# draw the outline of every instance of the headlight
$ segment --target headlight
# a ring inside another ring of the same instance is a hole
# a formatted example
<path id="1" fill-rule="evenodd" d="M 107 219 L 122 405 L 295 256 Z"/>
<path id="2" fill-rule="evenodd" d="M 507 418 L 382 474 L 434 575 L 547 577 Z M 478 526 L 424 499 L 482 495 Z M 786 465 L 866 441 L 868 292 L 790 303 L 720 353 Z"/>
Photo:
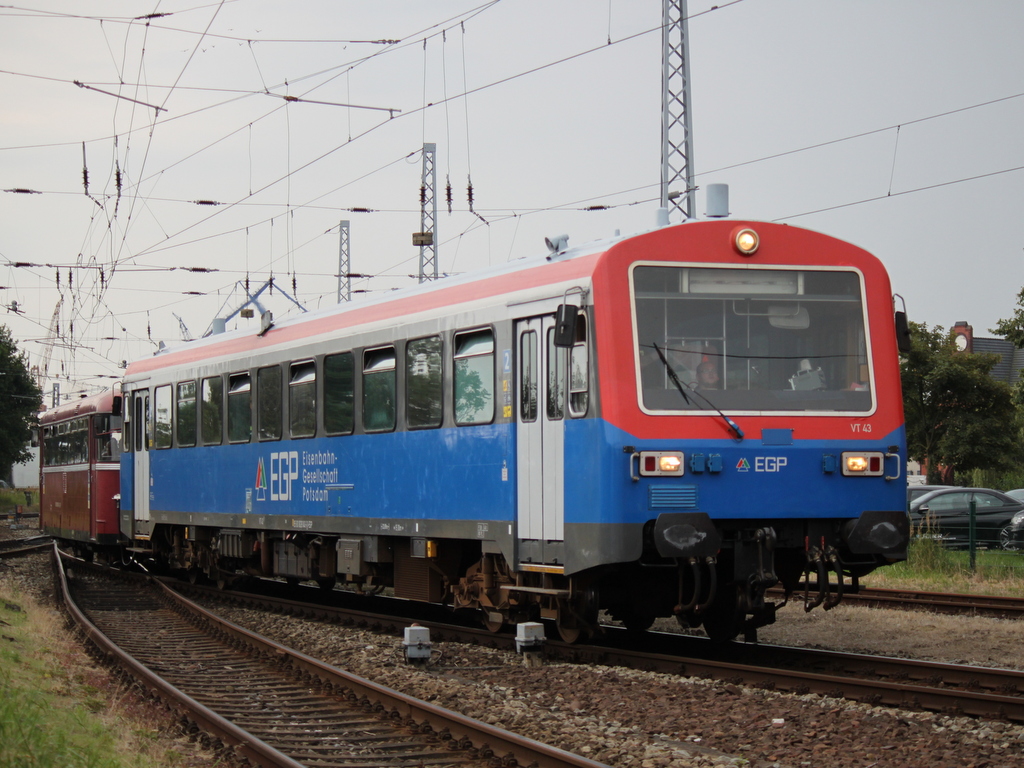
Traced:
<path id="1" fill-rule="evenodd" d="M 1010 524 L 1016 526 L 1024 525 L 1024 510 L 1014 515 L 1011 519 Z"/>
<path id="2" fill-rule="evenodd" d="M 682 476 L 684 472 L 684 453 L 674 451 L 641 451 L 640 456 L 640 474 L 646 476 Z"/>
<path id="3" fill-rule="evenodd" d="M 846 476 L 882 476 L 884 472 L 884 454 L 880 452 L 843 452 L 841 459 L 842 474 Z"/>
<path id="4" fill-rule="evenodd" d="M 752 229 L 746 228 L 742 228 L 735 232 L 733 242 L 734 246 L 739 253 L 744 256 L 751 256 L 758 250 L 759 244 L 759 235 Z"/>

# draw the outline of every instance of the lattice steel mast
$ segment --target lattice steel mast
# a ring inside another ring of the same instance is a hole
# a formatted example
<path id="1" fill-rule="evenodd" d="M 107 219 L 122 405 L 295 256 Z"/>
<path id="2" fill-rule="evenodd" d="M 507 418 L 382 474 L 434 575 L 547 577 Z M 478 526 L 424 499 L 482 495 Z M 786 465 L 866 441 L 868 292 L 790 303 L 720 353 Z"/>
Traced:
<path id="1" fill-rule="evenodd" d="M 342 220 L 340 224 L 338 286 L 338 303 L 351 300 L 351 274 L 350 251 L 350 224 L 349 220 Z"/>
<path id="2" fill-rule="evenodd" d="M 663 57 L 661 207 L 681 213 L 684 219 L 694 218 L 695 214 L 695 187 L 693 181 L 693 155 L 690 113 L 690 81 L 688 47 L 687 0 L 663 0 L 663 25 L 662 29 Z"/>
<path id="3" fill-rule="evenodd" d="M 436 188 L 436 168 L 435 163 L 436 143 L 424 143 L 423 150 L 420 196 L 421 206 L 421 225 L 420 232 L 415 234 L 413 244 L 420 246 L 419 271 L 419 282 L 438 279 L 438 270 L 436 246 L 436 234 L 437 204 L 435 192 Z"/>

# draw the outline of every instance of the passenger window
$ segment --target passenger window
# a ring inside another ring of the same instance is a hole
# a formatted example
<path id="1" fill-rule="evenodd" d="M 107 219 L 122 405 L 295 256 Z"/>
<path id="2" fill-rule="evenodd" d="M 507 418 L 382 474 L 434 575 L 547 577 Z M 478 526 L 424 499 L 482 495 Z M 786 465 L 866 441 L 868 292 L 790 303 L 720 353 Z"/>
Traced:
<path id="1" fill-rule="evenodd" d="M 94 460 L 98 462 L 115 463 L 119 461 L 121 450 L 119 431 L 112 426 L 112 418 L 107 415 L 95 415 L 92 420 L 95 440 L 94 444 L 95 448 Z"/>
<path id="2" fill-rule="evenodd" d="M 282 377 L 281 368 L 276 366 L 259 369 L 257 373 L 257 398 L 258 404 L 257 415 L 259 440 L 276 440 L 281 438 L 282 432 Z"/>
<path id="3" fill-rule="evenodd" d="M 154 447 L 158 449 L 170 448 L 172 443 L 172 394 L 170 385 L 156 387 L 154 395 L 155 415 Z"/>
<path id="4" fill-rule="evenodd" d="M 547 396 L 546 400 L 547 406 L 547 419 L 552 420 L 561 420 L 564 415 L 564 387 L 566 368 L 566 357 L 564 349 L 554 345 L 554 328 L 548 330 L 547 359 L 548 369 Z"/>
<path id="5" fill-rule="evenodd" d="M 537 335 L 533 330 L 522 334 L 521 338 L 520 357 L 521 378 L 520 385 L 520 403 L 521 421 L 526 422 L 532 422 L 536 421 L 538 413 L 537 395 L 538 391 L 537 352 Z"/>
<path id="6" fill-rule="evenodd" d="M 229 377 L 228 406 L 228 438 L 230 442 L 247 442 L 251 439 L 252 425 L 251 400 L 251 382 L 249 373 L 234 374 Z"/>
<path id="7" fill-rule="evenodd" d="M 219 445 L 222 441 L 222 435 L 223 381 L 219 376 L 203 379 L 202 384 L 202 399 L 200 408 L 202 441 L 204 445 Z"/>
<path id="8" fill-rule="evenodd" d="M 586 315 L 580 312 L 577 319 L 576 328 L 576 340 L 569 353 L 569 406 L 570 416 L 581 417 L 586 414 L 589 400 L 589 356 Z"/>
<path id="9" fill-rule="evenodd" d="M 178 447 L 190 447 L 196 444 L 197 425 L 196 420 L 197 415 L 196 404 L 196 384 L 194 380 L 177 384 L 177 403 L 175 420 L 177 443 Z"/>
<path id="10" fill-rule="evenodd" d="M 438 336 L 408 342 L 406 349 L 406 398 L 407 423 L 410 428 L 422 428 L 439 427 L 442 422 L 443 399 L 442 378 L 442 342 Z"/>
<path id="11" fill-rule="evenodd" d="M 291 364 L 289 387 L 289 409 L 290 431 L 292 437 L 313 437 L 316 429 L 316 367 L 313 361 Z"/>
<path id="12" fill-rule="evenodd" d="M 351 434 L 354 426 L 354 357 L 351 351 L 324 357 L 324 426 L 327 434 Z"/>
<path id="13" fill-rule="evenodd" d="M 493 332 L 489 329 L 456 334 L 454 342 L 454 403 L 456 424 L 465 425 L 490 423 L 493 419 L 494 407 L 494 347 Z"/>
<path id="14" fill-rule="evenodd" d="M 393 347 L 364 351 L 363 362 L 363 423 L 365 431 L 370 432 L 389 431 L 395 429 L 396 410 L 395 406 L 396 394 L 396 354 Z"/>

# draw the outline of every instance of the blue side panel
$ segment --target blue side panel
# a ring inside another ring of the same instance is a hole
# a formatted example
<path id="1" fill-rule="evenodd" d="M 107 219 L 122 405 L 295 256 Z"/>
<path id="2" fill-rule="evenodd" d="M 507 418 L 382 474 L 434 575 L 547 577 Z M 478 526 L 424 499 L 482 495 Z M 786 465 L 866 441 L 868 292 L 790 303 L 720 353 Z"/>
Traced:
<path id="1" fill-rule="evenodd" d="M 510 521 L 514 518 L 515 488 L 512 464 L 514 456 L 512 424 L 438 430 L 429 430 L 151 451 L 151 511 L 298 516 L 312 518 L 328 516 L 374 517 L 420 520 L 432 519 Z"/>
<path id="2" fill-rule="evenodd" d="M 881 477 L 844 477 L 839 470 L 839 455 L 844 451 L 889 451 L 890 446 L 904 446 L 903 428 L 876 440 L 835 441 L 783 439 L 788 430 L 766 430 L 765 439 L 723 440 L 670 440 L 642 441 L 595 418 L 565 423 L 565 523 L 641 523 L 668 509 L 703 511 L 715 519 L 793 518 L 855 518 L 867 510 L 904 510 L 906 504 L 905 451 L 885 461 L 885 474 L 900 476 L 888 481 Z M 635 483 L 630 476 L 639 470 L 624 448 L 684 451 L 685 474 L 681 477 L 642 477 Z M 825 471 L 830 464 L 836 471 Z"/>
<path id="3" fill-rule="evenodd" d="M 120 459 L 120 492 L 121 496 L 120 505 L 121 512 L 130 512 L 134 510 L 134 466 L 133 455 L 129 453 L 122 453 Z"/>

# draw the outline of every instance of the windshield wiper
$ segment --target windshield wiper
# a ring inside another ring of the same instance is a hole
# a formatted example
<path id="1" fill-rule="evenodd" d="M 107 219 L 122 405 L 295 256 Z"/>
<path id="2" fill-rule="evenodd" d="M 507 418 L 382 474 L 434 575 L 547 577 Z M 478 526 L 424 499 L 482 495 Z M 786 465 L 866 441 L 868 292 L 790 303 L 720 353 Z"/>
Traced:
<path id="1" fill-rule="evenodd" d="M 737 423 L 727 416 L 711 401 L 697 390 L 684 386 L 662 351 L 656 343 L 652 342 L 653 346 L 664 366 L 670 379 L 678 390 L 687 404 L 691 402 L 690 395 L 696 395 L 723 419 L 735 435 L 738 441 L 744 439 L 744 433 Z"/>

